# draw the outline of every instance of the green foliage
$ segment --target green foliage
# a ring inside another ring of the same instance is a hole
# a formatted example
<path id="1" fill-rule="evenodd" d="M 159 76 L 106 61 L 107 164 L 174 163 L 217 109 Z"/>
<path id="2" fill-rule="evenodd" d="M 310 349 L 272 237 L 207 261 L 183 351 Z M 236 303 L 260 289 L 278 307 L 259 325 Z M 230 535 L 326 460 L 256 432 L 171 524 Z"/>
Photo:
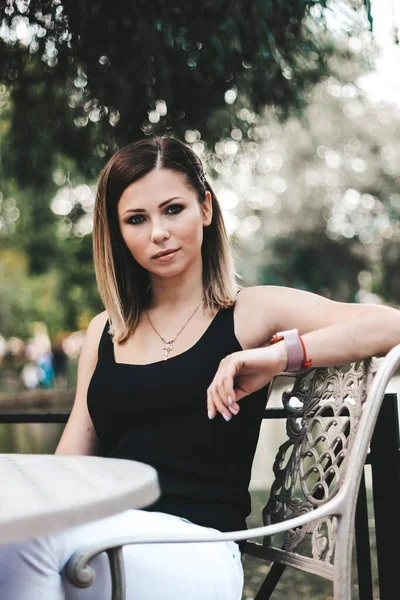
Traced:
<path id="1" fill-rule="evenodd" d="M 291 118 L 281 124 L 269 106 L 262 115 L 249 115 L 251 124 L 247 139 L 242 139 L 232 153 L 232 140 L 223 140 L 209 160 L 209 167 L 222 189 L 226 189 L 238 197 L 234 212 L 237 223 L 234 236 L 241 245 L 240 252 L 249 284 L 262 283 L 293 286 L 344 301 L 354 301 L 359 284 L 358 273 L 365 270 L 371 273 L 372 287 L 369 291 L 379 295 L 385 303 L 400 304 L 400 289 L 397 274 L 400 251 L 400 147 L 398 142 L 400 133 L 400 112 L 398 107 L 373 104 L 357 83 L 363 67 L 356 61 L 346 61 L 339 55 L 331 59 L 331 70 L 337 73 L 315 87 L 301 118 Z"/>
<path id="2" fill-rule="evenodd" d="M 4 173 L 17 177 L 20 185 L 33 185 L 39 189 L 50 178 L 55 156 L 61 154 L 75 157 L 80 172 L 93 177 L 103 162 L 117 147 L 140 137 L 145 133 L 173 131 L 182 137 L 187 128 L 200 130 L 204 138 L 213 143 L 230 132 L 232 127 L 245 127 L 245 123 L 237 119 L 234 100 L 225 101 L 225 93 L 230 90 L 243 98 L 248 108 L 257 112 L 265 105 L 275 105 L 285 115 L 304 106 L 310 88 L 329 72 L 327 60 L 336 51 L 333 41 L 326 31 L 324 15 L 327 0 L 295 0 L 288 2 L 209 0 L 203 2 L 128 0 L 115 0 L 111 10 L 109 1 L 41 0 L 23 6 L 13 3 L 2 9 L 5 24 L 12 30 L 21 19 L 35 27 L 35 34 L 25 46 L 20 43 L 0 40 L 0 80 L 9 85 L 13 107 L 11 126 L 5 144 Z M 219 108 L 225 108 L 230 115 L 230 120 L 215 128 L 211 116 Z M 359 26 L 354 16 L 354 29 Z M 354 3 L 344 0 L 347 7 Z M 159 100 L 165 102 L 160 109 Z"/>
<path id="3" fill-rule="evenodd" d="M 15 336 L 26 338 L 32 334 L 31 327 L 32 323 L 36 321 L 45 322 L 51 335 L 62 330 L 65 318 L 63 305 L 59 303 L 60 291 L 60 274 L 54 270 L 39 276 L 28 276 L 27 259 L 23 254 L 11 251 L 2 250 L 0 254 L 0 279 L 2 283 L 0 290 L 0 332 L 4 337 Z"/>
<path id="4" fill-rule="evenodd" d="M 399 307 L 400 303 L 400 279 L 399 275 L 400 255 L 400 242 L 397 238 L 391 240 L 385 241 L 382 251 L 382 271 L 380 280 L 373 290 L 373 291 L 382 295 L 393 302 L 396 302 Z"/>
<path id="5" fill-rule="evenodd" d="M 354 251 L 354 244 L 343 239 L 340 241 L 332 240 L 327 237 L 324 229 L 314 230 L 312 233 L 299 229 L 289 238 L 277 239 L 274 244 L 273 260 L 264 267 L 261 272 L 261 281 L 266 284 L 281 285 L 312 291 L 327 297 L 331 297 L 338 301 L 350 302 L 355 300 L 355 296 L 359 289 L 357 274 L 369 266 L 369 262 L 362 249 L 358 255 Z M 355 245 L 360 251 L 360 243 Z"/>
<path id="6" fill-rule="evenodd" d="M 307 110 L 315 84 L 333 73 L 341 84 L 351 84 L 368 62 L 367 52 L 351 59 L 347 44 L 330 38 L 322 11 L 326 1 L 297 0 L 289 2 L 207 0 L 203 2 L 146 2 L 142 0 L 116 1 L 111 8 L 108 2 L 32 1 L 25 6 L 0 2 L 0 10 L 11 30 L 21 19 L 37 28 L 29 42 L 0 41 L 0 103 L 2 140 L 0 170 L 0 248 L 7 248 L 26 257 L 23 268 L 8 270 L 2 295 L 0 328 L 22 333 L 26 324 L 43 316 L 53 330 L 82 328 L 101 307 L 93 271 L 90 236 L 59 235 L 61 222 L 69 226 L 81 217 L 77 206 L 65 218 L 54 215 L 48 206 L 60 188 L 94 182 L 107 157 L 123 144 L 149 133 L 172 131 L 183 138 L 188 129 L 207 142 L 203 159 L 209 159 L 207 170 L 224 182 L 223 172 L 234 176 L 248 147 L 263 160 L 270 151 L 263 144 L 263 131 L 268 128 L 287 148 L 284 171 L 304 209 L 306 227 L 292 206 L 282 206 L 281 221 L 298 233 L 295 240 L 261 228 L 266 248 L 255 259 L 251 249 L 242 251 L 247 267 L 256 262 L 259 269 L 255 279 L 308 289 L 343 299 L 353 298 L 357 271 L 366 265 L 356 241 L 324 239 L 324 185 L 312 190 L 300 177 L 311 164 L 317 171 L 322 168 L 316 155 L 318 145 L 335 145 L 335 132 L 343 126 L 343 105 L 332 111 L 326 93 L 313 106 L 319 106 L 315 114 Z M 363 134 L 364 123 L 356 118 L 348 129 L 349 137 L 359 137 L 365 149 L 385 144 L 376 131 Z M 375 189 L 362 190 L 387 198 L 393 183 L 382 170 L 376 173 Z M 234 139 L 241 140 L 237 160 L 222 165 L 220 146 Z M 242 222 L 249 215 L 273 221 L 278 215 L 248 205 L 246 213 L 237 213 Z M 343 0 L 342 7 L 355 8 L 354 33 L 362 20 L 362 3 L 358 0 Z M 255 179 L 267 190 L 271 181 L 261 168 Z M 389 276 L 384 278 L 387 291 L 398 293 Z M 284 124 L 289 114 L 289 129 L 295 121 L 299 127 L 293 134 Z M 323 140 L 328 111 L 332 124 Z M 41 292 L 46 289 L 55 301 L 45 300 Z M 339 185 L 355 186 L 350 177 Z M 252 193 L 244 191 L 243 198 L 248 201 Z M 346 136 L 338 136 L 338 147 Z M 264 115 L 264 105 L 272 107 Z"/>
<path id="7" fill-rule="evenodd" d="M 59 302 L 64 306 L 65 316 L 64 327 L 69 330 L 86 328 L 91 318 L 103 309 L 97 288 L 94 271 L 92 253 L 92 237 L 88 235 L 81 238 L 64 239 L 61 245 L 62 259 L 60 265 L 62 285 L 59 296 Z"/>

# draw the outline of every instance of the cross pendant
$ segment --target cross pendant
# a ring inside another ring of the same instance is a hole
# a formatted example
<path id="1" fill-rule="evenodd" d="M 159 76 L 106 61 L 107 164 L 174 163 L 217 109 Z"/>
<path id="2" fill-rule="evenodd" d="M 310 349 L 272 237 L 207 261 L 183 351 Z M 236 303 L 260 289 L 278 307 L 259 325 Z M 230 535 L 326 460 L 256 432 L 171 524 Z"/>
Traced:
<path id="1" fill-rule="evenodd" d="M 171 341 L 166 341 L 166 346 L 167 347 L 163 348 L 164 352 L 164 360 L 167 360 L 168 356 L 168 355 L 172 350 L 172 345 Z"/>

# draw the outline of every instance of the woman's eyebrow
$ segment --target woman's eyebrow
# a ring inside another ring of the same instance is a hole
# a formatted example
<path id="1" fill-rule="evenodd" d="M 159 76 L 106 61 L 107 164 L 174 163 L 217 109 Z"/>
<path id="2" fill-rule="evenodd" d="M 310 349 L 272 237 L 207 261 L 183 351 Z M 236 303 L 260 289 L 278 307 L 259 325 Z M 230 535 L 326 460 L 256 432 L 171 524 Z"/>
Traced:
<path id="1" fill-rule="evenodd" d="M 135 213 L 146 212 L 146 210 L 142 208 L 132 208 L 125 211 L 124 211 L 123 215 L 125 215 L 127 213 Z M 158 208 L 161 208 L 170 202 L 177 199 L 185 199 L 181 197 L 172 197 L 168 199 L 159 204 Z"/>

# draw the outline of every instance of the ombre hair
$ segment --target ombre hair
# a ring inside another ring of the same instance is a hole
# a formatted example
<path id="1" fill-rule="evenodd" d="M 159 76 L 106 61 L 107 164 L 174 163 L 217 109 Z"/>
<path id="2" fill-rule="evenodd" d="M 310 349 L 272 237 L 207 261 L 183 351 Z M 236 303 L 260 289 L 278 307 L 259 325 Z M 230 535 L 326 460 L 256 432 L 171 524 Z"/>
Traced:
<path id="1" fill-rule="evenodd" d="M 123 240 L 119 226 L 117 209 L 119 200 L 125 189 L 131 184 L 155 169 L 166 168 L 180 174 L 184 179 L 187 185 L 197 193 L 200 205 L 205 201 L 205 191 L 211 192 L 213 213 L 211 224 L 203 229 L 202 249 L 204 302 L 207 308 L 213 310 L 230 306 L 235 302 L 238 290 L 238 277 L 235 271 L 232 252 L 227 235 L 220 207 L 214 192 L 205 177 L 200 159 L 190 147 L 176 138 L 163 136 L 144 139 L 125 146 L 112 156 L 100 174 L 94 212 L 93 239 L 93 249 L 96 277 L 100 294 L 109 317 L 110 331 L 114 342 L 123 342 L 135 331 L 142 310 L 148 305 L 150 281 L 149 274 L 133 257 Z"/>

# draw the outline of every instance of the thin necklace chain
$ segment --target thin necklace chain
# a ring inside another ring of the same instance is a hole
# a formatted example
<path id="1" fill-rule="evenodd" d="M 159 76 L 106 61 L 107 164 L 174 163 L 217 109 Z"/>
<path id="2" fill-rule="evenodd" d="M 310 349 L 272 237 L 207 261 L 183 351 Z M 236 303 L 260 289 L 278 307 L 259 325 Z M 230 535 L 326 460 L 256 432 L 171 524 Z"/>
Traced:
<path id="1" fill-rule="evenodd" d="M 164 352 L 164 360 L 167 360 L 169 354 L 173 348 L 172 344 L 177 338 L 186 326 L 197 311 L 204 300 L 202 298 L 181 328 L 175 336 L 175 337 L 169 340 L 165 339 L 158 331 L 152 322 L 146 309 L 145 312 L 147 318 L 151 326 L 155 332 L 160 338 L 166 346 L 163 348 Z"/>

